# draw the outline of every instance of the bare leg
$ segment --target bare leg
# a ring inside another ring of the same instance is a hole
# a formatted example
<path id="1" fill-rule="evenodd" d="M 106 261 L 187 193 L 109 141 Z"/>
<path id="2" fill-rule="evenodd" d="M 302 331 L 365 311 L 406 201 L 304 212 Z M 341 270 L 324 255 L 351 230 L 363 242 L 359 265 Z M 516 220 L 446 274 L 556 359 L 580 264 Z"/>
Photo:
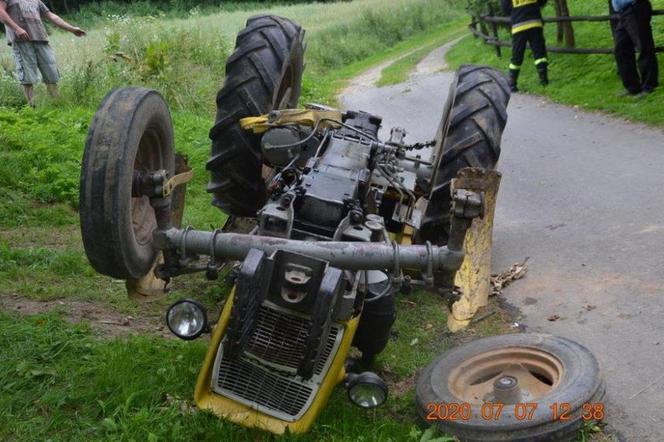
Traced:
<path id="1" fill-rule="evenodd" d="M 55 99 L 59 98 L 59 92 L 57 84 L 46 84 L 47 90 L 51 98 Z"/>
<path id="2" fill-rule="evenodd" d="M 25 84 L 23 85 L 24 93 L 25 97 L 29 105 L 34 107 L 34 94 L 33 85 L 31 84 Z"/>

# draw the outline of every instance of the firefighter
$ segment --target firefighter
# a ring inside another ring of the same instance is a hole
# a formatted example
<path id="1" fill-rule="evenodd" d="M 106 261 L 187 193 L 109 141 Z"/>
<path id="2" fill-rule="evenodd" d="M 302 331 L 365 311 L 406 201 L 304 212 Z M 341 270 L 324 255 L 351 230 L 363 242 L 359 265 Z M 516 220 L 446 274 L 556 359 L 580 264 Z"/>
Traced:
<path id="1" fill-rule="evenodd" d="M 518 92 L 517 83 L 527 44 L 529 43 L 535 58 L 535 64 L 539 77 L 540 84 L 544 86 L 548 85 L 548 63 L 541 11 L 547 0 L 501 0 L 502 8 L 505 15 L 510 15 L 512 24 L 512 57 L 509 69 L 509 75 L 510 85 L 513 92 Z"/>

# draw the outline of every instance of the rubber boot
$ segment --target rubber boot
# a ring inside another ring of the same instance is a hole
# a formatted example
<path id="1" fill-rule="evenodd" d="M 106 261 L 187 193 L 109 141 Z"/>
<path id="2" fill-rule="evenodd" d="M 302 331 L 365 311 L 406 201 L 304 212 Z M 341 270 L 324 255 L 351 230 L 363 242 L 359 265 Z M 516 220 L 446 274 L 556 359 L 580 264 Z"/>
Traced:
<path id="1" fill-rule="evenodd" d="M 537 65 L 537 73 L 538 71 L 540 85 L 545 86 L 549 85 L 548 72 L 548 64 L 546 63 L 541 63 Z"/>
<path id="2" fill-rule="evenodd" d="M 517 85 L 520 72 L 520 70 L 516 69 L 509 69 L 509 80 L 508 80 L 510 88 L 512 92 L 518 92 L 519 90 Z"/>

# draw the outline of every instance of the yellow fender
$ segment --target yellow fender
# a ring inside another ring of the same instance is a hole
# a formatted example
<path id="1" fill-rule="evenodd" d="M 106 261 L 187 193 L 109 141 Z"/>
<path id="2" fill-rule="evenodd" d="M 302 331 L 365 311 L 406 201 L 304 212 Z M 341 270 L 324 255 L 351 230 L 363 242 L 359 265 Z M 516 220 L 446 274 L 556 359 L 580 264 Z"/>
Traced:
<path id="1" fill-rule="evenodd" d="M 215 393 L 211 387 L 211 381 L 216 355 L 230 318 L 235 292 L 234 288 L 225 305 L 218 322 L 214 328 L 206 356 L 197 381 L 194 398 L 197 405 L 200 409 L 207 410 L 223 418 L 248 428 L 255 428 L 281 435 L 287 430 L 292 433 L 303 433 L 308 431 L 314 423 L 327 403 L 335 386 L 344 380 L 346 374 L 344 364 L 359 322 L 359 315 L 342 324 L 345 328 L 343 337 L 329 370 L 321 384 L 318 393 L 309 408 L 299 420 L 292 422 L 288 422 L 264 414 L 245 405 Z"/>
<path id="2" fill-rule="evenodd" d="M 491 289 L 490 279 L 491 275 L 492 234 L 498 192 L 502 175 L 498 171 L 475 168 L 465 168 L 460 171 L 452 183 L 452 189 L 464 189 L 476 192 L 481 192 L 484 196 L 484 217 L 474 219 L 471 228 L 467 231 L 464 244 L 465 258 L 461 268 L 456 275 L 455 285 L 461 289 L 461 298 L 453 304 L 451 313 L 448 317 L 448 327 L 450 331 L 455 332 L 467 327 L 479 308 L 487 305 Z"/>
<path id="3" fill-rule="evenodd" d="M 288 109 L 284 110 L 276 110 L 267 115 L 247 117 L 239 120 L 242 129 L 259 134 L 266 132 L 269 128 L 294 124 L 312 127 L 318 125 L 319 129 L 339 127 L 338 122 L 342 122 L 342 115 L 340 111 L 334 110 L 294 109 Z"/>

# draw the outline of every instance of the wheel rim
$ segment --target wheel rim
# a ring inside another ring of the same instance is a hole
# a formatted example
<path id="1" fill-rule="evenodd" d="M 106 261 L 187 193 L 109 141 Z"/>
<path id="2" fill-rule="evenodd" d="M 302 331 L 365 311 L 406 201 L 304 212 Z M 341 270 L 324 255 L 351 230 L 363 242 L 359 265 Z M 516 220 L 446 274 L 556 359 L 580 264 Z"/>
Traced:
<path id="1" fill-rule="evenodd" d="M 537 400 L 553 392 L 559 386 L 563 373 L 563 363 L 552 354 L 537 348 L 530 348 L 512 347 L 489 351 L 468 359 L 450 372 L 448 386 L 451 393 L 460 401 L 472 404 L 481 404 L 488 401 L 496 401 L 496 397 L 494 384 L 505 377 L 517 379 L 521 395 L 521 400 L 525 402 Z"/>
<path id="2" fill-rule="evenodd" d="M 152 242 L 152 233 L 157 226 L 155 214 L 148 197 L 131 197 L 131 218 L 134 235 L 137 243 L 143 246 Z M 157 131 L 153 129 L 148 129 L 143 135 L 140 141 L 134 164 L 134 171 L 145 172 L 158 170 L 162 168 L 161 151 L 161 140 Z"/>

